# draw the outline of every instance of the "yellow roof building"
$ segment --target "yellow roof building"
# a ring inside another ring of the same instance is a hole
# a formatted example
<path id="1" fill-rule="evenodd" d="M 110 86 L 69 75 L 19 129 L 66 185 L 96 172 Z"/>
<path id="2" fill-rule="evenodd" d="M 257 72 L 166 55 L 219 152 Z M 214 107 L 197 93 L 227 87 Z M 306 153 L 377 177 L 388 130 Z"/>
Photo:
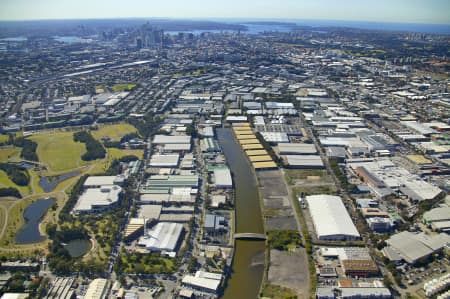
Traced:
<path id="1" fill-rule="evenodd" d="M 255 138 L 251 139 L 238 140 L 240 141 L 238 142 L 242 145 L 249 144 L 260 144 L 259 140 Z"/>
<path id="2" fill-rule="evenodd" d="M 255 162 L 266 162 L 273 161 L 271 157 L 268 155 L 264 155 L 262 156 L 250 156 L 249 159 L 252 163 Z"/>
<path id="3" fill-rule="evenodd" d="M 259 144 L 246 144 L 242 145 L 242 148 L 245 150 L 258 150 L 263 149 L 263 146 L 262 145 L 258 143 Z"/>
<path id="4" fill-rule="evenodd" d="M 272 161 L 268 162 L 256 162 L 252 163 L 252 167 L 253 166 L 255 170 L 265 169 L 269 169 L 276 168 L 278 167 L 276 163 Z"/>
<path id="5" fill-rule="evenodd" d="M 266 155 L 268 154 L 266 150 L 247 150 L 246 152 L 247 156 L 257 156 Z"/>

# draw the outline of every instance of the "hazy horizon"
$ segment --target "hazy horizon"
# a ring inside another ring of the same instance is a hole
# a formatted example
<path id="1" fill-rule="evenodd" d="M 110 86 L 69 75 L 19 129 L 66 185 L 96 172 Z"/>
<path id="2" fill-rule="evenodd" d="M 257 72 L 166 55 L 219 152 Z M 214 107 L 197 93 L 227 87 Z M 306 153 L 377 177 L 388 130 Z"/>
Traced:
<path id="1" fill-rule="evenodd" d="M 251 0 L 244 2 L 236 0 L 203 2 L 199 0 L 184 1 L 180 0 L 168 0 L 164 2 L 157 2 L 141 0 L 129 0 L 125 6 L 123 1 L 112 0 L 107 2 L 96 0 L 81 0 L 77 1 L 61 0 L 43 0 L 39 1 L 27 0 L 4 0 L 0 5 L 0 21 L 23 21 L 83 19 L 128 19 L 137 18 L 204 20 L 221 20 L 240 19 L 285 21 L 294 20 L 317 21 L 337 21 L 360 22 L 450 25 L 450 1 L 444 0 L 380 0 L 376 1 L 344 0 L 340 1 L 328 0 L 307 1 L 303 0 L 281 0 L 277 1 L 261 0 Z"/>

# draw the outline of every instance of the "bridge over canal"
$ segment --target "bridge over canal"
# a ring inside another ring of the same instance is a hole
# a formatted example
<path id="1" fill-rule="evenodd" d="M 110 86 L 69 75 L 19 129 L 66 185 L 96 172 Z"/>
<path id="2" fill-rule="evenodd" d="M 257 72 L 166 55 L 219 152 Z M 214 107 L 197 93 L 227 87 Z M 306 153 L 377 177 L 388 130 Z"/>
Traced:
<path id="1" fill-rule="evenodd" d="M 237 233 L 235 234 L 234 235 L 234 239 L 237 240 L 266 240 L 267 238 L 268 237 L 264 234 L 252 233 Z"/>

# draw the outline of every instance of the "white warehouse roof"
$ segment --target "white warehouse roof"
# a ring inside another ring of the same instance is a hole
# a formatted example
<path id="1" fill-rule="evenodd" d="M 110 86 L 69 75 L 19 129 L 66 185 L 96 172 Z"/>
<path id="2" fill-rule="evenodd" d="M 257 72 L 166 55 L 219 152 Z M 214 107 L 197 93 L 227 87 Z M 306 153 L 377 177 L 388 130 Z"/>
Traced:
<path id="1" fill-rule="evenodd" d="M 317 150 L 314 144 L 298 143 L 282 143 L 278 145 L 278 146 L 280 154 L 316 154 Z"/>
<path id="2" fill-rule="evenodd" d="M 232 179 L 230 171 L 228 168 L 222 168 L 218 169 L 215 169 L 214 171 L 214 175 L 215 185 L 218 187 L 227 187 L 231 188 L 232 186 Z"/>
<path id="3" fill-rule="evenodd" d="M 212 292 L 216 292 L 218 289 L 220 285 L 222 279 L 222 275 L 208 272 L 201 271 L 197 271 L 195 275 L 195 276 L 190 275 L 186 275 L 182 280 L 182 283 L 187 286 L 195 288 L 199 288 L 199 289 Z"/>
<path id="4" fill-rule="evenodd" d="M 89 176 L 83 184 L 85 188 L 91 187 L 94 186 L 101 186 L 114 185 L 115 182 L 117 177 L 115 176 Z"/>
<path id="5" fill-rule="evenodd" d="M 322 160 L 320 156 L 318 155 L 286 155 L 285 158 L 287 162 L 287 163 L 290 167 L 309 168 L 324 168 L 324 165 Z"/>
<path id="6" fill-rule="evenodd" d="M 360 235 L 357 230 L 350 217 L 340 197 L 329 195 L 312 195 L 306 197 L 310 213 L 312 217 L 317 236 L 319 239 L 328 240 L 336 240 L 359 239 Z"/>
<path id="7" fill-rule="evenodd" d="M 139 245 L 144 246 L 149 250 L 154 251 L 175 251 L 177 244 L 182 232 L 183 228 L 182 224 L 166 222 L 159 222 L 156 226 L 151 229 L 147 234 L 139 239 Z"/>
<path id="8" fill-rule="evenodd" d="M 168 155 L 160 154 L 151 155 L 150 166 L 155 167 L 177 167 L 179 163 L 179 154 L 172 154 Z"/>
<path id="9" fill-rule="evenodd" d="M 182 135 L 178 136 L 160 135 L 155 135 L 154 137 L 153 144 L 190 144 L 191 142 L 191 136 Z"/>
<path id="10" fill-rule="evenodd" d="M 73 210 L 75 213 L 79 213 L 88 212 L 105 209 L 114 204 L 118 203 L 120 193 L 122 190 L 119 186 L 115 186 L 107 185 L 100 188 L 92 188 L 85 190 L 78 200 Z"/>

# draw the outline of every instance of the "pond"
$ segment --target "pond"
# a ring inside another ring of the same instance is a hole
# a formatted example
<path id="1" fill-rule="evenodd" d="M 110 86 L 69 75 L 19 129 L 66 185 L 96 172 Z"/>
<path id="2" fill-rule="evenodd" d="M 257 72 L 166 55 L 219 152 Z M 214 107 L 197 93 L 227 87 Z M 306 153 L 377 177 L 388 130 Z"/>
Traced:
<path id="1" fill-rule="evenodd" d="M 76 176 L 80 174 L 80 171 L 75 171 L 67 173 L 56 176 L 42 176 L 39 182 L 39 185 L 43 188 L 44 192 L 49 193 L 47 192 L 52 192 L 55 187 L 61 182 L 65 180 Z"/>
<path id="2" fill-rule="evenodd" d="M 45 240 L 45 236 L 41 236 L 39 228 L 39 224 L 42 218 L 45 214 L 48 209 L 55 201 L 55 199 L 51 198 L 44 199 L 38 200 L 34 202 L 25 208 L 23 215 L 25 223 L 20 229 L 16 235 L 16 243 L 21 244 L 33 243 L 37 243 Z"/>
<path id="3" fill-rule="evenodd" d="M 80 257 L 84 255 L 89 251 L 91 247 L 91 243 L 89 240 L 83 239 L 77 239 L 71 241 L 64 245 L 65 249 L 67 249 L 71 257 L 75 258 Z"/>

